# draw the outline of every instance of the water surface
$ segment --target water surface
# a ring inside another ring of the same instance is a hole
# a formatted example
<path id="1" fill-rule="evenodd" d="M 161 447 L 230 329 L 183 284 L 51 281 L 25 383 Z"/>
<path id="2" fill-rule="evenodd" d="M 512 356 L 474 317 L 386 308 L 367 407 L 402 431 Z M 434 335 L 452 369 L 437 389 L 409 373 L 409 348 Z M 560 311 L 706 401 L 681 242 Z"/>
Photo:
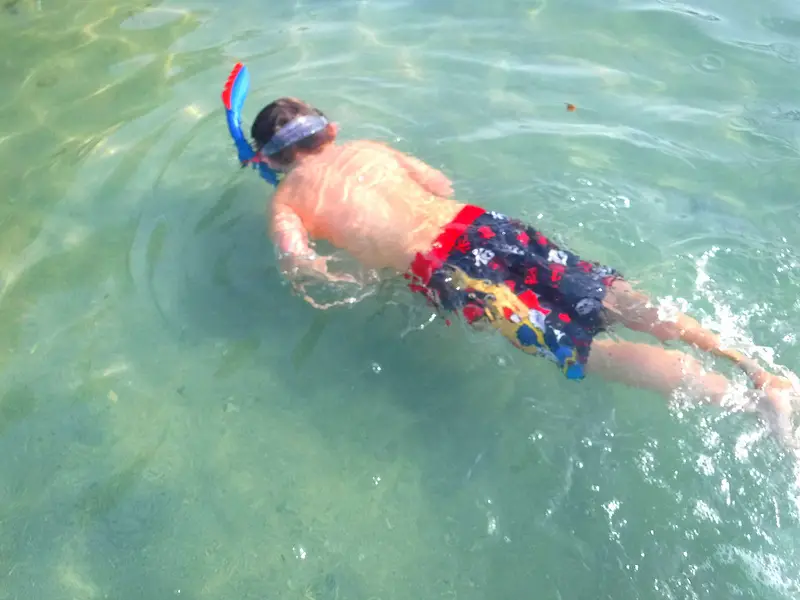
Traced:
<path id="1" fill-rule="evenodd" d="M 267 4 L 255 1 L 9 0 L 0 7 L 0 79 L 4 92 L 0 120 L 0 455 L 0 599 L 284 599 L 291 600 L 795 598 L 800 593 L 795 465 L 750 417 L 682 404 L 595 380 L 570 385 L 550 364 L 513 353 L 501 340 L 427 323 L 424 308 L 372 298 L 344 311 L 314 312 L 280 283 L 263 223 L 268 189 L 254 174 L 238 170 L 226 132 L 218 93 L 233 63 L 246 61 L 253 78 L 245 119 L 277 95 L 297 95 L 317 104 L 341 124 L 343 136 L 383 139 L 444 169 L 455 181 L 458 197 L 530 219 L 582 254 L 613 264 L 651 293 L 685 309 L 767 360 L 798 368 L 799 139 L 800 7 L 790 0 L 720 1 L 317 0 Z"/>

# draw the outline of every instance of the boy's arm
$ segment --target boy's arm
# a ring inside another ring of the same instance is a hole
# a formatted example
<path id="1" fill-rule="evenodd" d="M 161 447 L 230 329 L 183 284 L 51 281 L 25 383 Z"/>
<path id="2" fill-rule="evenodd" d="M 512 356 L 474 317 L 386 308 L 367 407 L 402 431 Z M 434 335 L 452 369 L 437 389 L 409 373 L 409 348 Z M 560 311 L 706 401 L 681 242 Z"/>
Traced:
<path id="1" fill-rule="evenodd" d="M 418 184 L 432 194 L 441 197 L 450 197 L 453 193 L 452 182 L 440 171 L 428 165 L 422 161 L 416 158 L 396 150 L 392 149 L 395 156 L 398 162 Z"/>
<path id="2" fill-rule="evenodd" d="M 277 193 L 273 205 L 270 223 L 270 233 L 277 249 L 282 274 L 290 279 L 294 279 L 305 276 L 332 282 L 358 283 L 352 275 L 332 273 L 328 269 L 328 264 L 329 257 L 317 255 L 315 251 L 310 247 L 308 233 L 299 215 L 288 205 L 280 202 Z"/>
<path id="3" fill-rule="evenodd" d="M 282 273 L 287 276 L 308 275 L 319 277 L 327 277 L 327 264 L 324 258 L 317 256 L 309 244 L 308 234 L 298 214 L 287 205 L 279 202 L 276 194 L 270 221 L 270 233 L 277 250 Z"/>

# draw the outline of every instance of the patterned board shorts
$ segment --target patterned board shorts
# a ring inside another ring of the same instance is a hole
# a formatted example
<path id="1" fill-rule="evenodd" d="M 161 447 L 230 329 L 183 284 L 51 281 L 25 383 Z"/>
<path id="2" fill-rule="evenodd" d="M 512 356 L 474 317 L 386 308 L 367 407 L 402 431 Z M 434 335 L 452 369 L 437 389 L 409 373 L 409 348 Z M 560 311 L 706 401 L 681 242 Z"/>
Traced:
<path id="1" fill-rule="evenodd" d="M 580 259 L 577 255 L 559 247 L 533 228 L 520 221 L 473 206 L 466 206 L 444 230 L 427 254 L 418 254 L 407 276 L 411 290 L 424 294 L 435 307 L 461 315 L 469 324 L 489 323 L 519 348 L 527 353 L 546 356 L 556 363 L 568 379 L 583 379 L 593 337 L 607 327 L 607 315 L 602 302 L 613 280 L 623 278 L 614 269 Z"/>

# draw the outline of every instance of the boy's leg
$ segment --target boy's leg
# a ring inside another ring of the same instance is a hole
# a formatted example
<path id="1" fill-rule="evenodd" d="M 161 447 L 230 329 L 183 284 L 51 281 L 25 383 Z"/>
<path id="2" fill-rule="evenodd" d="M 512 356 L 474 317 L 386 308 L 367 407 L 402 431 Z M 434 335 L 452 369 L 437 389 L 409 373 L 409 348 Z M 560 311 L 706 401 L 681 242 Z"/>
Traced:
<path id="1" fill-rule="evenodd" d="M 662 341 L 679 340 L 692 345 L 715 356 L 728 359 L 748 376 L 756 389 L 763 392 L 760 397 L 767 400 L 773 412 L 780 416 L 781 422 L 779 429 L 784 429 L 800 395 L 800 384 L 797 377 L 789 372 L 786 377 L 769 373 L 754 360 L 735 350 L 721 347 L 718 335 L 703 327 L 694 318 L 678 312 L 673 321 L 660 320 L 657 309 L 646 295 L 633 289 L 628 283 L 622 280 L 616 280 L 610 287 L 604 302 L 605 307 L 621 322 L 630 329 L 649 333 Z"/>
<path id="2" fill-rule="evenodd" d="M 704 370 L 698 360 L 682 352 L 639 343 L 603 339 L 594 341 L 587 365 L 587 373 L 598 375 L 608 380 L 657 392 L 668 399 L 678 388 L 685 387 L 696 399 L 721 405 L 732 390 L 730 381 L 721 374 Z M 793 445 L 790 400 L 777 387 L 764 391 L 750 390 L 743 402 L 738 403 L 739 408 L 750 412 L 756 410 L 765 418 L 776 433 L 788 444 Z"/>
<path id="3" fill-rule="evenodd" d="M 596 339 L 593 343 L 587 366 L 588 373 L 599 375 L 605 379 L 657 392 L 667 398 L 682 385 L 689 384 L 700 399 L 716 404 L 721 404 L 731 387 L 729 380 L 722 375 L 714 372 L 704 372 L 699 362 L 685 353 L 646 344 L 604 339 Z"/>
<path id="4" fill-rule="evenodd" d="M 690 316 L 680 313 L 674 316 L 674 320 L 662 320 L 659 316 L 659 311 L 648 296 L 632 288 L 630 284 L 623 280 L 615 280 L 608 291 L 604 304 L 617 320 L 630 329 L 650 334 L 662 341 L 680 340 L 719 357 L 728 359 L 745 372 L 753 381 L 756 387 L 761 388 L 773 377 L 759 367 L 757 363 L 740 352 L 733 349 L 720 347 L 720 336 L 701 326 L 699 322 Z"/>

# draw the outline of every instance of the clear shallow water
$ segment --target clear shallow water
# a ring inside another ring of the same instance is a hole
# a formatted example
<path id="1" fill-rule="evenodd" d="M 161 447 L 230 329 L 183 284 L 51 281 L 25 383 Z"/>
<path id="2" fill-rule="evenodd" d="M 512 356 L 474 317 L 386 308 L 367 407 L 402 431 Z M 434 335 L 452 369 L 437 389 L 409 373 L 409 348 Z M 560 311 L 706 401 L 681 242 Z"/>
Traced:
<path id="1" fill-rule="evenodd" d="M 455 179 L 459 197 L 536 220 L 587 256 L 612 263 L 646 287 L 782 364 L 798 369 L 798 185 L 800 10 L 793 2 L 460 2 L 320 1 L 268 6 L 255 2 L 59 2 L 10 0 L 0 10 L 3 95 L 0 126 L 0 349 L 0 598 L 276 598 L 296 599 L 510 598 L 794 598 L 800 593 L 796 469 L 752 419 L 703 408 L 669 407 L 652 395 L 598 382 L 569 386 L 548 364 L 512 354 L 501 341 L 432 325 L 420 331 L 426 313 L 370 299 L 349 310 L 321 314 L 299 302 L 278 280 L 264 226 L 265 186 L 252 174 L 238 171 L 226 134 L 218 94 L 232 63 L 243 59 L 254 76 L 246 117 L 277 94 L 301 95 L 339 120 L 346 135 L 381 138 L 443 167 Z"/>

